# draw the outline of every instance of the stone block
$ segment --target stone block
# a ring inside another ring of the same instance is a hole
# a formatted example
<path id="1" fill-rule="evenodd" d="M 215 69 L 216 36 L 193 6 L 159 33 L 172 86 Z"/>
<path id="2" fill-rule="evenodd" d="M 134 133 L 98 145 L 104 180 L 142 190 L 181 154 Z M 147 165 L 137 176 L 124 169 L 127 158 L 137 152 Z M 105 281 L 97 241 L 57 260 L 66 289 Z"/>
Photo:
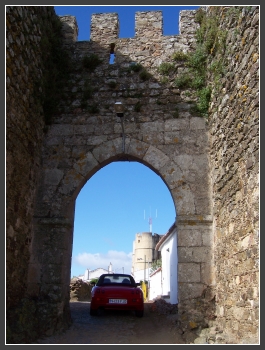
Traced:
<path id="1" fill-rule="evenodd" d="M 182 281 L 179 285 L 178 293 L 179 299 L 180 300 L 184 301 L 187 300 L 200 297 L 203 291 L 205 286 L 203 284 L 199 283 L 182 283 Z"/>
<path id="2" fill-rule="evenodd" d="M 193 263 L 207 262 L 211 261 L 212 257 L 212 252 L 211 247 L 179 247 L 178 254 L 178 261 L 181 262 L 195 262 Z"/>
<path id="3" fill-rule="evenodd" d="M 161 169 L 161 175 L 165 182 L 168 184 L 169 188 L 173 188 L 181 186 L 185 181 L 181 170 L 177 165 L 176 163 L 172 162 L 168 163 L 162 168 Z"/>
<path id="4" fill-rule="evenodd" d="M 193 130 L 201 130 L 205 129 L 205 119 L 201 117 L 192 117 L 190 121 L 190 129 Z"/>
<path id="5" fill-rule="evenodd" d="M 139 159 L 142 159 L 144 156 L 149 146 L 148 144 L 138 140 L 132 138 L 131 140 L 130 138 L 130 143 L 129 145 L 131 154 Z"/>
<path id="6" fill-rule="evenodd" d="M 201 282 L 207 285 L 214 285 L 216 281 L 215 279 L 216 273 L 213 262 L 208 262 L 210 263 L 201 263 Z"/>
<path id="7" fill-rule="evenodd" d="M 171 190 L 171 192 L 176 201 L 177 205 L 177 211 L 178 215 L 186 214 L 191 215 L 195 214 L 194 194 L 192 193 L 187 185 L 183 185 L 183 186 L 178 187 Z"/>
<path id="8" fill-rule="evenodd" d="M 78 161 L 75 163 L 74 168 L 77 172 L 85 177 L 86 177 L 88 173 L 94 169 L 96 166 L 97 168 L 98 163 L 97 161 L 92 154 L 93 153 L 88 152 L 87 154 L 82 154 Z"/>
<path id="9" fill-rule="evenodd" d="M 175 119 L 171 120 L 167 120 L 165 123 L 165 131 L 169 132 L 181 130 L 188 129 L 189 127 L 189 121 L 185 119 Z"/>
<path id="10" fill-rule="evenodd" d="M 201 277 L 200 264 L 192 263 L 185 263 L 179 262 L 178 265 L 178 281 L 181 282 L 189 283 L 190 282 L 201 282 Z"/>
<path id="11" fill-rule="evenodd" d="M 169 161 L 169 157 L 167 156 L 162 152 L 158 149 L 152 146 L 150 146 L 147 151 L 143 159 L 148 163 L 154 167 L 155 169 L 159 169 L 159 170 Z"/>
<path id="12" fill-rule="evenodd" d="M 202 244 L 202 234 L 197 226 L 196 228 L 186 229 L 179 229 L 178 232 L 178 245 L 179 247 L 183 246 L 184 247 L 197 246 L 201 246 Z"/>
<path id="13" fill-rule="evenodd" d="M 58 185 L 62 178 L 64 174 L 63 171 L 56 168 L 54 169 L 47 169 L 45 170 L 44 183 L 46 185 Z"/>

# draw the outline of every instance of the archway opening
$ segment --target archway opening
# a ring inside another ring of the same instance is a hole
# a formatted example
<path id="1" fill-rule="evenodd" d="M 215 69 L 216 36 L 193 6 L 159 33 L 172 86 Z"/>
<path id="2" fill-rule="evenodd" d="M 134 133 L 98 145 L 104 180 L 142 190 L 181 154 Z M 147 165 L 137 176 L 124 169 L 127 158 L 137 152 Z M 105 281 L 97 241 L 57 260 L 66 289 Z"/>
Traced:
<path id="1" fill-rule="evenodd" d="M 146 166 L 136 161 L 115 161 L 98 170 L 87 182 L 83 187 L 76 199 L 73 242 L 71 272 L 71 277 L 87 278 L 86 271 L 94 271 L 98 269 L 107 269 L 111 262 L 113 272 L 132 273 L 133 243 L 137 234 L 143 232 L 151 232 L 152 234 L 165 235 L 176 219 L 176 211 L 170 191 L 160 176 Z"/>

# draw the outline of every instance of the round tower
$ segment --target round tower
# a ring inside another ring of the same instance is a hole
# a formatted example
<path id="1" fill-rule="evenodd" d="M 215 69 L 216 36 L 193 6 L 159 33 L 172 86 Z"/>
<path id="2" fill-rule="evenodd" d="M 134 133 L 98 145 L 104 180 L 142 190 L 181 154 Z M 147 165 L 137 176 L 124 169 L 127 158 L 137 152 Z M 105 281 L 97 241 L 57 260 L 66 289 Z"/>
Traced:
<path id="1" fill-rule="evenodd" d="M 152 263 L 153 257 L 153 237 L 151 232 L 143 232 L 141 233 L 137 233 L 136 236 L 134 247 L 134 271 L 141 270 L 142 270 L 148 267 L 148 262 Z"/>

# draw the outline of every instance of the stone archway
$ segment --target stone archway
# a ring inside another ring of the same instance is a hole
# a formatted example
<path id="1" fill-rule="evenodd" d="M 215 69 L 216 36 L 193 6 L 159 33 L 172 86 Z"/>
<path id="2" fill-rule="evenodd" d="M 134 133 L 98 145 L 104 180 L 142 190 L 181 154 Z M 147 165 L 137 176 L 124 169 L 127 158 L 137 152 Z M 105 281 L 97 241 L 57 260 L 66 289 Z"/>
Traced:
<path id="1" fill-rule="evenodd" d="M 131 40 L 118 39 L 118 15 L 95 16 L 92 20 L 92 39 L 88 42 L 76 42 L 77 29 L 74 17 L 63 18 L 65 34 L 65 44 L 71 56 L 71 77 L 65 86 L 58 113 L 52 116 L 52 123 L 45 127 L 45 133 L 39 132 L 43 137 L 43 145 L 39 140 L 38 160 L 34 166 L 36 177 L 32 198 L 30 228 L 29 250 L 26 257 L 27 283 L 22 283 L 28 297 L 38 309 L 36 318 L 43 328 L 43 335 L 67 327 L 70 321 L 69 298 L 69 287 L 75 204 L 75 200 L 83 185 L 97 170 L 115 160 L 125 160 L 134 159 L 144 164 L 154 171 L 163 179 L 171 194 L 178 214 L 177 227 L 179 239 L 178 246 L 179 273 L 178 271 L 179 299 L 181 301 L 199 296 L 204 288 L 211 283 L 211 221 L 210 174 L 208 162 L 208 134 L 205 122 L 194 110 L 194 97 L 191 92 L 173 88 L 174 77 L 164 80 L 158 70 L 161 63 L 168 60 L 175 51 L 186 52 L 193 48 L 194 35 L 197 25 L 194 21 L 194 13 L 189 11 L 182 17 L 182 21 L 193 24 L 180 35 L 171 38 L 162 36 L 162 12 L 154 11 L 146 24 L 144 12 L 136 15 L 136 37 Z M 119 100 L 127 106 L 124 115 L 124 133 L 120 119 L 114 112 L 113 106 Z M 111 43 L 115 43 L 116 64 L 108 64 Z M 92 70 L 86 62 L 97 55 L 99 65 Z M 178 70 L 183 71 L 185 64 L 178 63 Z M 123 144 L 122 131 L 125 138 L 125 150 Z M 141 71 L 134 71 L 135 65 L 139 67 Z M 13 226 L 9 234 L 13 237 Z M 25 183 L 32 177 L 25 178 Z M 42 123 L 38 126 L 42 131 Z M 33 122 L 32 129 L 36 130 Z"/>
<path id="2" fill-rule="evenodd" d="M 113 106 L 117 100 L 126 104 L 128 112 L 125 116 L 126 143 L 146 146 L 145 151 L 137 148 L 135 156 L 159 173 L 168 185 L 178 212 L 179 303 L 193 310 L 197 308 L 207 318 L 204 304 L 192 299 L 197 297 L 205 287 L 213 285 L 216 296 L 217 328 L 225 331 L 237 342 L 258 340 L 258 254 L 259 232 L 258 191 L 259 187 L 258 166 L 258 117 L 259 113 L 258 86 L 258 48 L 259 10 L 258 6 L 235 8 L 238 16 L 247 19 L 240 22 L 243 46 L 238 46 L 238 36 L 228 35 L 222 58 L 230 60 L 231 52 L 238 57 L 237 68 L 232 64 L 222 80 L 210 105 L 208 127 L 193 109 L 195 97 L 190 89 L 175 89 L 174 78 L 186 70 L 185 63 L 178 62 L 176 75 L 164 77 L 157 71 L 161 63 L 171 63 L 173 52 L 188 53 L 195 49 L 195 32 L 199 25 L 194 19 L 195 11 L 182 11 L 180 18 L 181 34 L 176 36 L 162 36 L 162 11 L 146 13 L 141 12 L 136 15 L 136 38 L 118 39 L 118 14 L 105 14 L 92 17 L 92 36 L 89 42 L 76 42 L 78 30 L 74 16 L 64 17 L 65 43 L 73 59 L 71 78 L 64 88 L 59 114 L 52 116 L 52 125 L 43 125 L 50 120 L 43 111 L 43 99 L 41 87 L 52 70 L 43 70 L 47 50 L 41 46 L 42 39 L 53 39 L 41 28 L 57 28 L 53 7 L 7 6 L 7 185 L 6 276 L 7 330 L 8 342 L 20 343 L 39 334 L 50 334 L 67 326 L 69 321 L 69 302 L 68 289 L 75 199 L 84 182 L 103 165 L 116 157 L 120 159 L 131 154 L 131 150 L 111 152 L 111 148 L 121 144 L 119 122 L 115 117 Z M 219 30 L 231 33 L 235 30 L 234 11 L 225 6 L 216 9 L 221 14 Z M 102 63 L 92 72 L 84 61 L 91 53 L 97 55 Z M 115 42 L 115 64 L 109 64 L 110 46 Z M 216 285 L 213 276 L 212 249 L 215 255 Z M 210 7 L 206 9 L 209 20 L 217 14 Z M 208 71 L 209 86 L 215 81 L 214 74 Z M 219 60 L 217 55 L 209 60 L 208 68 Z M 135 64 L 140 64 L 141 72 L 134 72 Z M 174 173 L 175 165 L 183 177 Z M 235 75 L 242 70 L 252 73 Z M 209 294 L 205 292 L 202 296 L 208 301 Z M 242 122 L 234 123 L 238 114 Z M 96 88 L 91 99 L 91 87 Z M 137 152 L 143 152 L 143 157 L 137 157 Z M 245 301 L 237 305 L 242 295 Z M 246 32 L 251 40 L 245 41 Z M 242 318 L 242 314 L 249 315 L 248 319 Z M 215 222 L 212 230 L 212 213 Z M 208 143 L 208 131 L 212 142 Z M 213 186 L 209 183 L 212 175 Z M 207 153 L 211 164 L 209 168 Z"/>
<path id="3" fill-rule="evenodd" d="M 195 186 L 192 182 L 192 174 L 193 169 L 192 156 L 177 157 L 174 159 L 154 146 L 142 141 L 127 137 L 125 145 L 125 152 L 121 153 L 123 139 L 120 137 L 104 143 L 85 153 L 76 151 L 76 157 L 71 158 L 71 162 L 65 162 L 65 166 L 54 167 L 49 155 L 49 162 L 45 162 L 44 173 L 38 196 L 34 225 L 34 237 L 31 248 L 31 258 L 28 279 L 28 294 L 32 297 L 48 299 L 49 303 L 50 313 L 56 313 L 63 323 L 70 317 L 69 304 L 69 284 L 70 278 L 75 200 L 80 191 L 89 178 L 104 166 L 115 160 L 132 160 L 140 162 L 154 171 L 163 179 L 171 194 L 178 216 L 176 224 L 178 232 L 178 283 L 179 289 L 178 293 L 180 301 L 200 296 L 203 290 L 210 283 L 211 269 L 211 217 L 203 213 L 202 206 L 198 206 L 200 202 Z M 68 147 L 58 147 L 56 158 L 65 159 Z M 201 175 L 199 169 L 196 169 L 198 178 L 205 179 L 205 187 L 207 183 L 205 169 Z M 203 156 L 198 160 L 202 162 Z"/>

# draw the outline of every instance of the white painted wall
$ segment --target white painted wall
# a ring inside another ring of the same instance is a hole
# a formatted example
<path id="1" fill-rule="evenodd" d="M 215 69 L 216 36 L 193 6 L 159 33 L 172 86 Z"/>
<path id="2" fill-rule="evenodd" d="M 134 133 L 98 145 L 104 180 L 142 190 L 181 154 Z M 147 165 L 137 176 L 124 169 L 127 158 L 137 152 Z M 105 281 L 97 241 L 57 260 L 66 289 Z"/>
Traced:
<path id="1" fill-rule="evenodd" d="M 155 299 L 157 296 L 161 296 L 162 294 L 162 272 L 160 267 L 159 269 L 154 272 L 150 277 L 150 283 L 149 294 L 149 298 L 147 299 L 151 300 Z"/>
<path id="2" fill-rule="evenodd" d="M 85 280 L 90 280 L 95 278 L 99 278 L 102 274 L 111 273 L 113 273 L 113 269 L 111 261 L 108 267 L 108 270 L 102 268 L 98 268 L 93 270 L 86 269 L 86 270 L 83 277 L 82 275 L 82 279 Z"/>
<path id="3" fill-rule="evenodd" d="M 101 268 L 96 268 L 98 269 L 88 271 L 88 270 L 85 271 L 84 280 L 90 280 L 95 278 L 99 278 L 102 274 L 104 274 L 108 273 L 108 270 Z"/>
<path id="4" fill-rule="evenodd" d="M 161 252 L 162 266 L 162 295 L 170 295 L 169 303 L 173 304 L 177 304 L 178 300 L 177 269 L 178 260 L 177 251 L 177 232 L 176 227 L 171 234 L 162 244 L 160 248 Z"/>
<path id="5" fill-rule="evenodd" d="M 144 276 L 146 281 L 150 280 L 149 279 L 149 276 L 150 268 L 148 268 L 146 269 L 134 271 L 134 273 L 132 275 L 137 283 L 138 282 L 139 282 L 144 280 Z"/>

